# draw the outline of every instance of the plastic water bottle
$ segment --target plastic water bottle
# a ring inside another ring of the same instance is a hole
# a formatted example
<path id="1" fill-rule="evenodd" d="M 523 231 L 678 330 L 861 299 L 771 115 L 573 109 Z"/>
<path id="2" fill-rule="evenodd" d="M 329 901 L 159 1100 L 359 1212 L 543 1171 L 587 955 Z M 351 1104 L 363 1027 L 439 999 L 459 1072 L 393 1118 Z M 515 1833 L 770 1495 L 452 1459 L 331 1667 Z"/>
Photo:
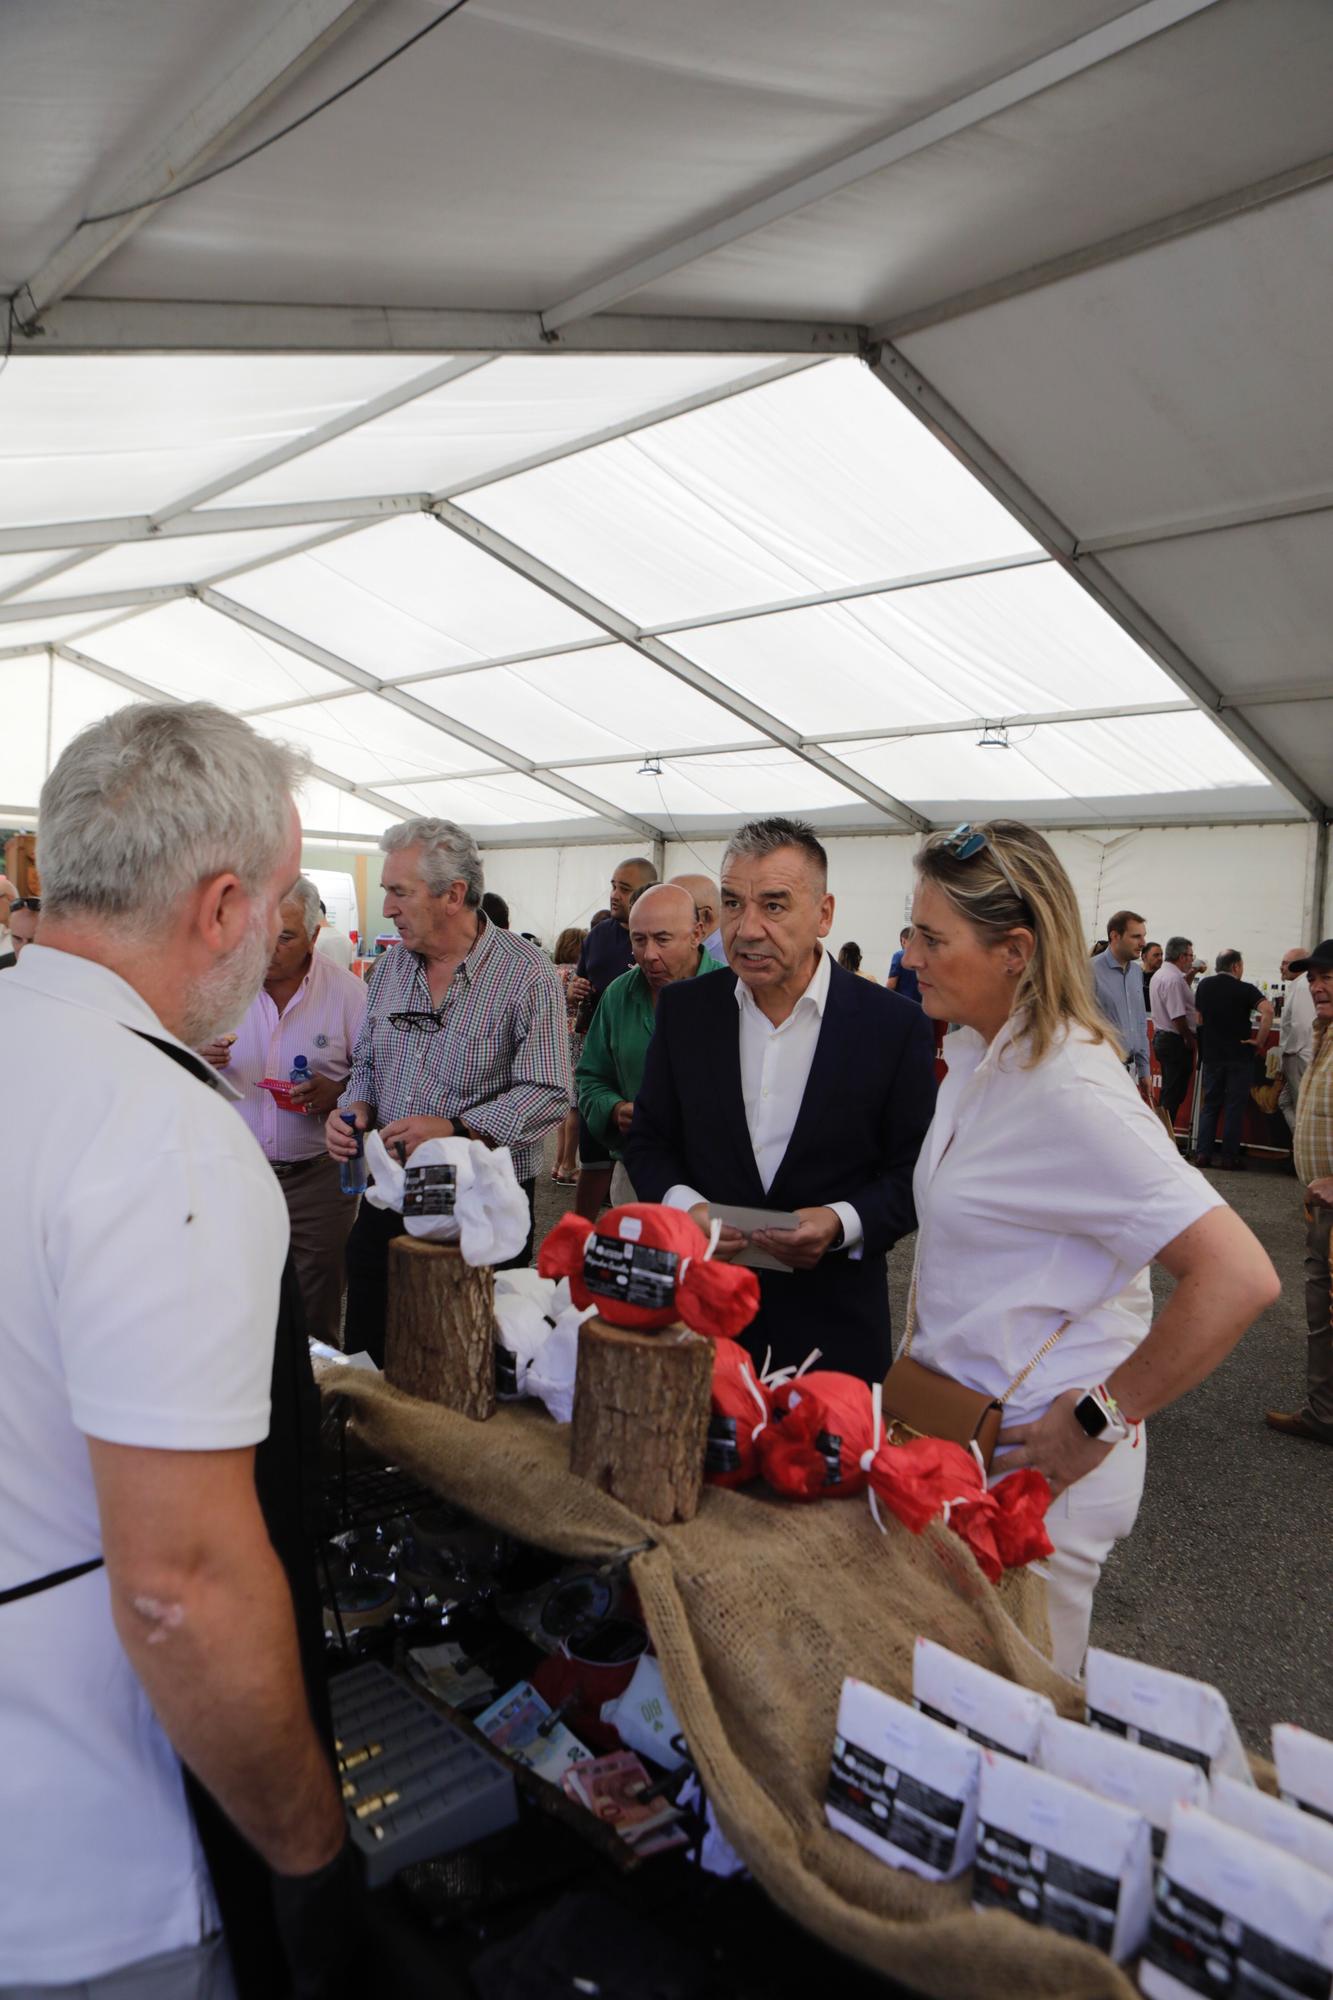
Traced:
<path id="1" fill-rule="evenodd" d="M 340 1117 L 356 1140 L 356 1153 L 354 1157 L 342 1161 L 340 1167 L 340 1187 L 343 1195 L 356 1196 L 364 1193 L 368 1180 L 364 1154 L 364 1139 L 356 1124 L 356 1113 L 342 1112 Z"/>
<path id="2" fill-rule="evenodd" d="M 288 1081 L 294 1086 L 308 1084 L 313 1081 L 306 1056 L 299 1054 L 295 1057 Z"/>

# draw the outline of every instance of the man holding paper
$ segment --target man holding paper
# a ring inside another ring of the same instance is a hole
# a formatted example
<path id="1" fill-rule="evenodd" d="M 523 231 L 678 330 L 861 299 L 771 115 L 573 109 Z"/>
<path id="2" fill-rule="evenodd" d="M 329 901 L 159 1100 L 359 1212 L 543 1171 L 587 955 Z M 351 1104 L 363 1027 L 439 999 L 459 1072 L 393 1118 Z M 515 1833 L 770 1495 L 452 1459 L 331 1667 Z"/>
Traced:
<path id="1" fill-rule="evenodd" d="M 720 929 L 734 979 L 696 979 L 668 987 L 661 995 L 624 1160 L 640 1199 L 689 1209 L 704 1229 L 721 1206 L 796 1215 L 796 1227 L 722 1228 L 716 1254 L 735 1258 L 759 1251 L 781 1268 L 760 1268 L 761 1310 L 743 1338 L 758 1360 L 771 1348 L 774 1366 L 798 1365 L 817 1346 L 826 1367 L 880 1380 L 891 1359 L 885 1254 L 915 1223 L 910 1180 L 935 1099 L 933 1036 L 920 1008 L 841 970 L 822 945 L 834 919 L 825 850 L 801 822 L 771 818 L 739 829 L 723 854 Z"/>

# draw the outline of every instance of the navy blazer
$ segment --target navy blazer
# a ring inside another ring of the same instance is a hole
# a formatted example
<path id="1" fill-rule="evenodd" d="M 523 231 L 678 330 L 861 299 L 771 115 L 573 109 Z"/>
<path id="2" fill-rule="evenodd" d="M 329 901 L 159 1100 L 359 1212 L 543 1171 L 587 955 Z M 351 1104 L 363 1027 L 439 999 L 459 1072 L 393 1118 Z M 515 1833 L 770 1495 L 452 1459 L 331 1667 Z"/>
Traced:
<path id="1" fill-rule="evenodd" d="M 774 1367 L 799 1364 L 816 1345 L 822 1350 L 821 1366 L 880 1381 L 891 1360 L 886 1254 L 895 1241 L 915 1228 L 912 1171 L 933 1113 L 936 1090 L 933 1029 L 920 1006 L 832 964 L 824 1015 L 802 1104 L 786 1153 L 766 1193 L 756 1165 L 742 1097 L 736 981 L 726 974 L 674 984 L 662 991 L 624 1160 L 639 1200 L 657 1203 L 675 1184 L 688 1184 L 712 1202 L 784 1210 L 848 1201 L 860 1216 L 865 1239 L 859 1259 L 833 1250 L 810 1272 L 760 1272 L 761 1310 L 742 1340 L 758 1362 L 771 1346 Z"/>

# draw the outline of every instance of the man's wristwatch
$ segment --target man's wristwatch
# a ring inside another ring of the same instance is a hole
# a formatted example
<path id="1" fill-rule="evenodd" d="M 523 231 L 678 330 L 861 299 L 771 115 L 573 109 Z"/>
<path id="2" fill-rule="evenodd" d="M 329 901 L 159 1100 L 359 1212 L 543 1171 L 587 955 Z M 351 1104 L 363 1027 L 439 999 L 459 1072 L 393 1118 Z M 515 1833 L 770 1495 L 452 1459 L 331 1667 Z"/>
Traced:
<path id="1" fill-rule="evenodd" d="M 1074 1416 L 1087 1435 L 1098 1442 L 1109 1445 L 1129 1439 L 1134 1429 L 1124 1417 L 1116 1400 L 1105 1385 L 1101 1384 L 1082 1391 L 1074 1407 Z"/>

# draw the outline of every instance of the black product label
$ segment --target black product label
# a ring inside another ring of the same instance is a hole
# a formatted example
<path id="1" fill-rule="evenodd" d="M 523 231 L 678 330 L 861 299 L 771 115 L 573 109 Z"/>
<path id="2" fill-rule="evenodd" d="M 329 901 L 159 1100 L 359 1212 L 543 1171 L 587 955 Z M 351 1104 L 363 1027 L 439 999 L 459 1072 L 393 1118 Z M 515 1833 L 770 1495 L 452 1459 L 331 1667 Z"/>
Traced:
<path id="1" fill-rule="evenodd" d="M 1211 2000 L 1329 2000 L 1329 1969 L 1279 1943 L 1178 1884 L 1162 1870 L 1158 1872 L 1155 1901 L 1144 1959 L 1174 1978 L 1191 1992 L 1211 1996 Z"/>
<path id="2" fill-rule="evenodd" d="M 1280 1794 L 1284 1802 L 1329 1824 L 1333 1824 L 1333 1814 L 1293 1793 L 1284 1791 Z"/>
<path id="3" fill-rule="evenodd" d="M 673 1307 L 679 1258 L 676 1252 L 594 1233 L 584 1251 L 583 1278 L 589 1293 L 656 1312 Z"/>
<path id="4" fill-rule="evenodd" d="M 1089 1727 L 1117 1735 L 1131 1742 L 1196 1766 L 1208 1774 L 1211 1767 L 1211 1760 L 1207 1753 L 1161 1736 L 1103 1712 L 1088 1708 L 1087 1723 Z"/>
<path id="5" fill-rule="evenodd" d="M 434 1165 L 408 1166 L 405 1170 L 404 1194 L 402 1212 L 404 1216 L 431 1217 L 454 1216 L 457 1193 L 457 1174 L 454 1164 L 443 1163 Z"/>
<path id="6" fill-rule="evenodd" d="M 1068 1935 L 1110 1952 L 1119 1900 L 1120 1882 L 1040 1844 L 1033 1843 L 1009 1831 L 983 1822 L 979 1829 L 973 1888 L 973 1906 L 1006 1909 L 1031 1923 Z"/>
<path id="7" fill-rule="evenodd" d="M 497 1396 L 501 1398 L 516 1399 L 519 1394 L 517 1378 L 518 1357 L 514 1351 L 505 1348 L 497 1343 L 495 1349 L 495 1387 Z"/>
<path id="8" fill-rule="evenodd" d="M 1160 1863 L 1165 1851 L 1168 1828 L 1153 1825 L 1151 1829 L 1151 1844 L 1154 1861 Z"/>
<path id="9" fill-rule="evenodd" d="M 705 1457 L 705 1474 L 715 1476 L 739 1472 L 741 1468 L 740 1454 L 737 1442 L 737 1422 L 735 1418 L 714 1414 L 709 1421 Z"/>
<path id="10" fill-rule="evenodd" d="M 914 1699 L 913 1706 L 929 1718 L 943 1726 L 951 1729 L 982 1747 L 1008 1756 L 1015 1761 L 1027 1763 L 1030 1759 L 1015 1752 L 1008 1746 L 959 1721 L 919 1699 Z"/>
<path id="11" fill-rule="evenodd" d="M 842 1482 L 841 1454 L 842 1440 L 840 1436 L 821 1431 L 816 1434 L 815 1449 L 825 1464 L 825 1486 L 839 1486 Z"/>
<path id="12" fill-rule="evenodd" d="M 875 1836 L 934 1869 L 946 1874 L 953 1865 L 964 1808 L 962 1801 L 941 1792 L 839 1737 L 835 1740 L 834 1755 L 826 1793 L 826 1802 Z"/>

